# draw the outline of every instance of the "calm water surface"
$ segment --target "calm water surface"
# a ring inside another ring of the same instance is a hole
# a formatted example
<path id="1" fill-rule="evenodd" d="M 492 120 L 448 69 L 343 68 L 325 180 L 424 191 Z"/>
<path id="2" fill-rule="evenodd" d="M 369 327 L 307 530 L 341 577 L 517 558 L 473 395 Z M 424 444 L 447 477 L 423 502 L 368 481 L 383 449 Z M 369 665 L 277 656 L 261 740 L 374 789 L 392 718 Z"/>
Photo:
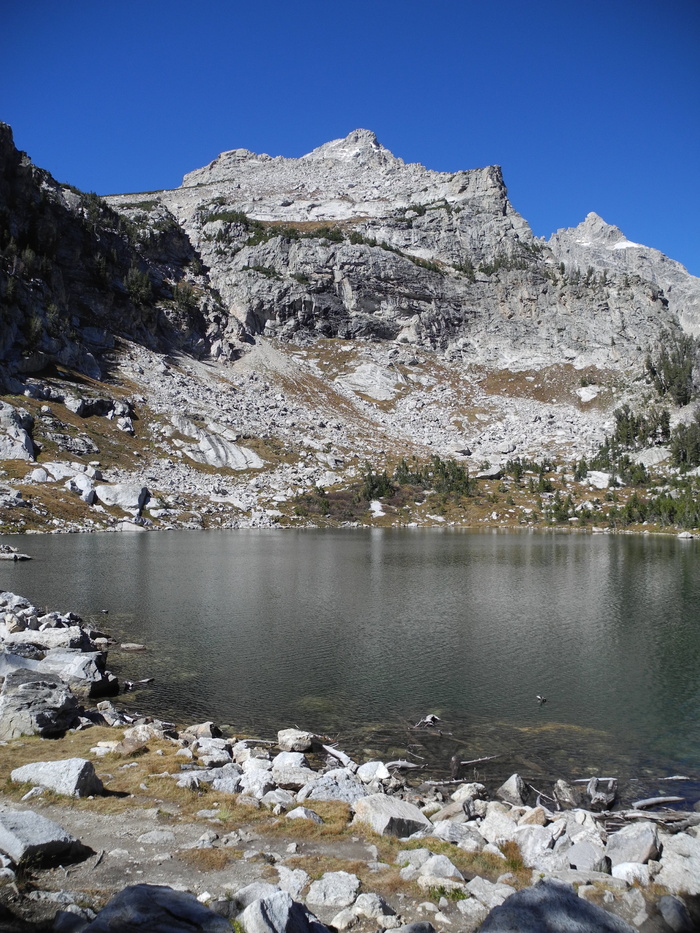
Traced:
<path id="1" fill-rule="evenodd" d="M 498 753 L 499 759 L 478 771 L 482 779 L 519 768 L 533 779 L 613 773 L 650 788 L 663 774 L 700 774 L 700 586 L 698 542 L 656 537 L 476 533 L 436 530 L 251 531 L 73 535 L 3 538 L 34 555 L 32 563 L 0 563 L 0 588 L 24 594 L 39 606 L 77 611 L 120 639 L 147 643 L 148 654 L 110 653 L 109 666 L 124 678 L 157 677 L 154 685 L 128 697 L 136 708 L 182 722 L 213 718 L 237 731 L 267 737 L 292 724 L 337 736 L 341 746 L 362 753 L 405 757 L 408 748 L 439 773 L 456 752 L 465 760 Z M 429 711 L 442 716 L 443 736 L 409 728 Z M 539 692 L 549 699 L 542 707 L 534 699 Z"/>

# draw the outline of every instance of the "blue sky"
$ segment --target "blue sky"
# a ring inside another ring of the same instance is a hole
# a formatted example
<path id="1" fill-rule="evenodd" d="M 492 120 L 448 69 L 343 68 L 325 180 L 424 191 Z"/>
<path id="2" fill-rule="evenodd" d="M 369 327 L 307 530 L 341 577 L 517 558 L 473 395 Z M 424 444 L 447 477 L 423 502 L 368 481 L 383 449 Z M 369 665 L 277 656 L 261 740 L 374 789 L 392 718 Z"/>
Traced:
<path id="1" fill-rule="evenodd" d="M 101 194 L 178 186 L 183 174 L 212 160 L 221 151 L 238 147 L 295 157 L 361 126 L 374 130 L 382 143 L 405 160 L 445 172 L 500 163 L 513 204 L 540 236 L 580 222 L 591 209 L 621 228 L 630 239 L 662 250 L 700 276 L 700 4 L 695 0 L 564 0 L 557 2 L 442 0 L 334 0 L 259 0 L 254 4 L 230 0 L 118 0 L 32 0 L 5 4 L 0 23 L 0 118 L 13 127 L 16 144 L 58 179 Z"/>

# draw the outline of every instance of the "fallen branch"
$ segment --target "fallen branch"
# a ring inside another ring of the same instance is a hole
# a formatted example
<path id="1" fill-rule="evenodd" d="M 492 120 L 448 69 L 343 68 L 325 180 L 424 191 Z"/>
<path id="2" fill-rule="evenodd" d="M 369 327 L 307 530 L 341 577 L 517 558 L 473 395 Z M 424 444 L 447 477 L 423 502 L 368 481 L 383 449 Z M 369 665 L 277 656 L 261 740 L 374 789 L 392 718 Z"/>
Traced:
<path id="1" fill-rule="evenodd" d="M 332 746 L 326 745 L 321 745 L 322 749 L 328 754 L 340 762 L 345 767 L 354 772 L 357 771 L 358 767 L 357 763 L 352 760 L 348 755 Z"/>
<path id="2" fill-rule="evenodd" d="M 386 767 L 389 769 L 397 769 L 401 770 L 414 769 L 419 769 L 423 767 L 423 766 L 410 762 L 406 760 L 397 760 L 386 763 Z"/>
<path id="3" fill-rule="evenodd" d="M 556 798 L 553 797 L 539 790 L 532 784 L 528 784 L 532 791 L 534 791 L 538 796 L 538 798 L 544 798 L 553 802 L 553 803 L 557 803 Z"/>
<path id="4" fill-rule="evenodd" d="M 654 806 L 663 806 L 672 803 L 677 803 L 684 802 L 686 798 L 678 796 L 670 796 L 666 797 L 660 797 L 646 798 L 632 803 L 632 807 L 635 809 L 643 809 Z"/>
<path id="5" fill-rule="evenodd" d="M 498 755 L 493 755 L 491 756 L 486 756 L 466 761 L 460 761 L 460 766 L 468 766 L 478 764 L 487 761 L 493 760 L 501 756 Z"/>

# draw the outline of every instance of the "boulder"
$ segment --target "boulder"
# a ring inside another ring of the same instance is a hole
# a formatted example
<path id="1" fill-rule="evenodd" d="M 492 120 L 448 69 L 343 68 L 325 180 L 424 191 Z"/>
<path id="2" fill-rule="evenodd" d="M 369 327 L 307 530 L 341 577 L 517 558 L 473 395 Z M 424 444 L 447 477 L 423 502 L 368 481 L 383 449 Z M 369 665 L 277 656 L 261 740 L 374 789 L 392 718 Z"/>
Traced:
<path id="1" fill-rule="evenodd" d="M 492 909 L 480 929 L 480 933 L 549 933 L 633 933 L 635 929 L 623 920 L 584 899 L 579 897 L 571 886 L 554 881 L 544 880 L 531 887 L 512 894 L 503 904 Z"/>
<path id="2" fill-rule="evenodd" d="M 296 807 L 288 812 L 286 815 L 288 819 L 306 819 L 318 824 L 323 824 L 323 820 L 316 812 L 304 807 Z"/>
<path id="3" fill-rule="evenodd" d="M 11 773 L 11 781 L 18 783 L 30 783 L 35 786 L 41 786 L 65 795 L 75 797 L 85 797 L 102 794 L 103 786 L 94 769 L 93 763 L 80 757 L 54 761 L 30 763 L 15 769 Z"/>
<path id="4" fill-rule="evenodd" d="M 313 743 L 314 735 L 308 732 L 296 729 L 287 729 L 278 731 L 278 746 L 282 751 L 297 752 L 303 752 L 311 749 Z"/>
<path id="5" fill-rule="evenodd" d="M 33 420 L 27 412 L 22 410 L 17 410 L 5 402 L 0 402 L 0 460 L 18 460 L 33 461 L 35 457 L 34 445 L 28 433 L 31 429 Z"/>
<path id="6" fill-rule="evenodd" d="M 489 803 L 487 814 L 478 827 L 479 832 L 489 843 L 497 845 L 505 841 L 514 840 L 518 828 L 517 824 L 512 816 L 505 812 L 505 810 L 494 803 Z"/>
<path id="7" fill-rule="evenodd" d="M 668 895 L 665 895 L 660 898 L 657 904 L 658 909 L 666 923 L 674 933 L 691 933 L 695 928 L 691 917 L 686 906 L 680 898 Z"/>
<path id="8" fill-rule="evenodd" d="M 529 867 L 544 869 L 545 864 L 542 860 L 542 856 L 551 851 L 554 845 L 557 828 L 553 825 L 548 826 L 530 825 L 516 827 L 514 838 L 518 845 L 525 865 Z"/>
<path id="9" fill-rule="evenodd" d="M 300 903 L 293 901 L 289 893 L 285 891 L 278 892 L 254 901 L 237 918 L 246 933 L 327 933 L 327 928 Z"/>
<path id="10" fill-rule="evenodd" d="M 4 852 L 17 864 L 30 861 L 39 862 L 61 856 L 76 857 L 89 851 L 74 837 L 53 821 L 31 811 L 0 810 L 0 852 Z"/>
<path id="11" fill-rule="evenodd" d="M 94 488 L 95 494 L 102 504 L 109 507 L 115 506 L 129 512 L 138 512 L 144 507 L 150 497 L 150 491 L 144 486 L 131 483 L 123 483 L 108 485 L 99 485 Z"/>
<path id="12" fill-rule="evenodd" d="M 605 852 L 613 867 L 619 863 L 630 862 L 646 863 L 650 859 L 656 859 L 660 852 L 658 831 L 655 824 L 648 821 L 641 821 L 625 827 L 609 836 Z"/>
<path id="13" fill-rule="evenodd" d="M 309 904 L 336 909 L 347 907 L 354 903 L 360 887 L 360 882 L 356 875 L 343 871 L 327 872 L 318 880 L 311 883 L 306 899 Z"/>
<path id="14" fill-rule="evenodd" d="M 655 879 L 658 884 L 666 887 L 673 894 L 686 893 L 692 895 L 700 895 L 700 839 L 696 838 L 684 833 L 679 833 L 672 836 L 665 836 L 661 861 L 661 868 Z"/>
<path id="15" fill-rule="evenodd" d="M 481 799 L 485 799 L 487 795 L 486 787 L 482 784 L 477 782 L 473 782 L 460 785 L 451 795 L 451 799 L 456 802 L 463 802 L 467 800 Z"/>
<path id="16" fill-rule="evenodd" d="M 431 830 L 432 824 L 416 806 L 408 802 L 382 794 L 376 794 L 356 800 L 353 807 L 355 814 L 353 823 L 362 823 L 367 825 L 378 834 L 405 837 L 421 830 Z"/>
<path id="17" fill-rule="evenodd" d="M 232 904 L 237 910 L 241 911 L 260 899 L 270 897 L 280 892 L 280 887 L 267 882 L 257 881 L 249 884 L 237 890 L 232 899 Z"/>
<path id="18" fill-rule="evenodd" d="M 443 820 L 435 823 L 430 834 L 435 837 L 442 840 L 459 846 L 466 851 L 481 851 L 485 843 L 484 838 L 474 829 L 472 825 L 468 826 L 462 823 L 458 823 L 451 820 Z"/>
<path id="19" fill-rule="evenodd" d="M 191 894 L 164 886 L 141 884 L 127 887 L 113 897 L 93 921 L 84 928 L 83 933 L 138 933 L 194 933 L 231 933 L 231 926 L 228 920 L 218 915 L 201 903 Z"/>
<path id="20" fill-rule="evenodd" d="M 300 803 L 307 799 L 324 801 L 339 800 L 352 804 L 367 795 L 367 790 L 360 780 L 346 768 L 332 769 L 319 777 L 314 771 L 315 779 L 302 787 L 297 795 L 297 799 Z"/>
<path id="21" fill-rule="evenodd" d="M 501 799 L 515 806 L 522 806 L 527 798 L 528 794 L 528 788 L 526 784 L 519 774 L 515 773 L 496 790 L 496 795 Z"/>
<path id="22" fill-rule="evenodd" d="M 294 899 L 298 899 L 301 895 L 301 893 L 309 882 L 309 875 L 302 869 L 291 869 L 281 864 L 276 866 L 279 878 L 278 883 L 279 887 L 289 893 Z"/>
<path id="23" fill-rule="evenodd" d="M 242 774 L 240 780 L 240 789 L 243 794 L 247 794 L 254 797 L 259 800 L 268 792 L 274 790 L 276 786 L 270 772 L 266 770 L 255 770 Z"/>
<path id="24" fill-rule="evenodd" d="M 419 876 L 438 880 L 438 882 L 446 879 L 455 881 L 464 882 L 464 876 L 446 856 L 433 854 L 423 863 L 418 872 Z"/>
<path id="25" fill-rule="evenodd" d="M 319 778 L 318 774 L 311 769 L 303 767 L 276 767 L 273 761 L 272 776 L 278 787 L 289 790 L 299 790 L 308 784 L 312 784 Z"/>
<path id="26" fill-rule="evenodd" d="M 602 845 L 597 845 L 593 842 L 585 839 L 579 842 L 575 842 L 567 852 L 567 856 L 570 867 L 576 870 L 584 871 L 607 872 L 610 866 L 609 860 L 605 855 L 604 849 Z"/>
<path id="27" fill-rule="evenodd" d="M 302 752 L 294 752 L 282 751 L 272 759 L 272 766 L 273 770 L 278 770 L 288 768 L 308 768 L 308 763 L 306 758 Z"/>
<path id="28" fill-rule="evenodd" d="M 470 895 L 474 897 L 485 906 L 490 909 L 500 905 L 515 892 L 515 888 L 507 884 L 491 882 L 477 875 L 465 886 Z"/>
<path id="29" fill-rule="evenodd" d="M 382 781 L 387 780 L 391 777 L 390 773 L 383 762 L 379 761 L 370 761 L 361 765 L 356 772 L 359 779 L 364 783 L 368 784 L 377 781 Z"/>
<path id="30" fill-rule="evenodd" d="M 56 676 L 39 674 L 26 670 L 18 670 L 8 674 L 4 679 L 0 693 L 0 740 L 7 740 L 24 735 L 56 736 L 63 733 L 76 722 L 79 711 L 78 702 L 67 686 Z"/>

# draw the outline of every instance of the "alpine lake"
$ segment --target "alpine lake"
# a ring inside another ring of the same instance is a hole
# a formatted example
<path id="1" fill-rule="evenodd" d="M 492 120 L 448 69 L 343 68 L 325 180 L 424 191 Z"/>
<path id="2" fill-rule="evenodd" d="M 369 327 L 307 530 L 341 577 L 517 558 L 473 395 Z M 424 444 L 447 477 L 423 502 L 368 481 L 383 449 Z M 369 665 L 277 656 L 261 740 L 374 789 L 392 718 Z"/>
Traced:
<path id="1" fill-rule="evenodd" d="M 449 777 L 450 761 L 497 757 L 465 768 L 465 780 L 500 781 L 516 770 L 538 788 L 559 778 L 618 777 L 629 799 L 660 794 L 684 795 L 691 806 L 700 796 L 700 540 L 661 536 L 475 532 L 449 529 L 341 529 L 14 536 L 0 539 L 33 556 L 30 562 L 0 562 L 0 588 L 24 595 L 41 608 L 74 611 L 119 641 L 144 643 L 144 653 L 111 649 L 107 666 L 123 679 L 155 678 L 152 684 L 118 697 L 117 704 L 182 724 L 212 719 L 232 735 L 274 739 L 278 729 L 295 726 L 321 733 L 358 758 L 407 759 L 422 767 L 414 779 Z M 414 725 L 431 712 L 441 719 L 435 727 L 416 729 Z M 680 774 L 687 780 L 663 781 Z"/>

